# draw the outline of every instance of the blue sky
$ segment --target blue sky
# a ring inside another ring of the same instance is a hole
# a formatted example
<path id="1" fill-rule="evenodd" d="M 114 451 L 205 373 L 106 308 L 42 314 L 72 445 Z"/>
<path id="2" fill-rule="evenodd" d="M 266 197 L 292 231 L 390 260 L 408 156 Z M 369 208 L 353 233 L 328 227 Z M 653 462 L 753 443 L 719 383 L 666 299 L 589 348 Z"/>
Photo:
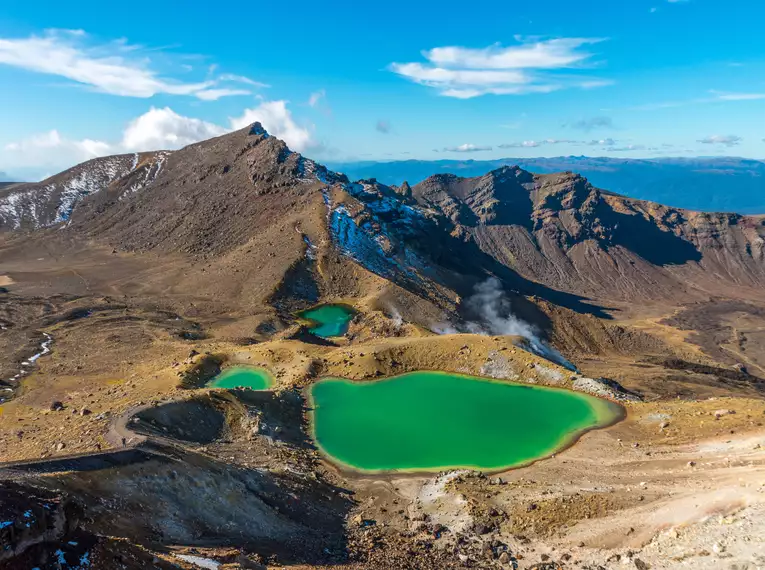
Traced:
<path id="1" fill-rule="evenodd" d="M 155 1 L 147 5 L 119 5 L 81 0 L 73 3 L 3 0 L 0 19 L 0 171 L 28 178 L 42 176 L 100 154 L 178 147 L 258 120 L 302 153 L 325 161 L 515 157 L 579 155 L 624 157 L 734 155 L 765 159 L 765 42 L 762 38 L 765 4 L 759 0 L 567 0 L 446 2 L 324 3 L 303 1 L 230 3 L 215 11 L 209 3 Z"/>

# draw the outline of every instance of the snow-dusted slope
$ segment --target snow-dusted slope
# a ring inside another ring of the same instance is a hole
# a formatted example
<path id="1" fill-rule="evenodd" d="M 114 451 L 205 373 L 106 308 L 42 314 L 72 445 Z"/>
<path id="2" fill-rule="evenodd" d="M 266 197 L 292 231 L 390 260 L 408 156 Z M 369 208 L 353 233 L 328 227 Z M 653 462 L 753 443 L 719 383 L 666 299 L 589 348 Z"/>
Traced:
<path id="1" fill-rule="evenodd" d="M 425 258 L 429 249 L 439 249 L 438 237 L 442 234 L 437 228 L 437 216 L 433 211 L 416 205 L 401 189 L 380 184 L 373 180 L 366 180 L 350 183 L 344 175 L 330 171 L 305 158 L 303 174 L 327 185 L 323 191 L 327 210 L 328 230 L 333 244 L 338 251 L 372 272 L 405 286 L 420 290 L 427 290 L 436 297 L 440 295 L 431 278 L 435 269 Z"/>
<path id="2" fill-rule="evenodd" d="M 0 230 L 31 230 L 67 222 L 78 203 L 85 197 L 98 192 L 127 177 L 131 178 L 129 192 L 136 192 L 150 185 L 158 175 L 169 153 L 165 151 L 151 153 L 139 153 L 98 158 L 81 164 L 39 183 L 20 184 L 0 190 Z"/>

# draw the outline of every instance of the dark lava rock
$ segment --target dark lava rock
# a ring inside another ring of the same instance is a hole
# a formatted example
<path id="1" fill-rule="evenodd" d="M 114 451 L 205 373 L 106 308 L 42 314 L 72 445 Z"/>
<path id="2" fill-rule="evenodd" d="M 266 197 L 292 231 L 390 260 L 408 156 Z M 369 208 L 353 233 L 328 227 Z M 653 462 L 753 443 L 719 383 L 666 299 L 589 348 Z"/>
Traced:
<path id="1" fill-rule="evenodd" d="M 0 482 L 0 565 L 21 555 L 30 548 L 39 544 L 48 543 L 62 539 L 77 528 L 81 514 L 79 508 L 57 494 L 11 482 Z"/>

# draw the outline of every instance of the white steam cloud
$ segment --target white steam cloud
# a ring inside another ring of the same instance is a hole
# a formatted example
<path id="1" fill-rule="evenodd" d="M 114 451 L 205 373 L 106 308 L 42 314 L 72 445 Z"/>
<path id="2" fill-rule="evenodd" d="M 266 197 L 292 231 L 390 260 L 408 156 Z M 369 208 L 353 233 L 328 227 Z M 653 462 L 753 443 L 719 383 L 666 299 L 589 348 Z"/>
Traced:
<path id="1" fill-rule="evenodd" d="M 537 329 L 531 324 L 515 316 L 512 311 L 511 303 L 503 291 L 501 282 L 496 277 L 491 277 L 475 286 L 474 292 L 465 302 L 466 307 L 478 317 L 478 321 L 468 321 L 456 326 L 450 323 L 435 325 L 432 330 L 439 334 L 451 334 L 463 332 L 491 336 L 520 336 L 527 341 L 527 348 L 536 354 L 554 362 L 571 370 L 576 370 L 575 366 L 554 348 L 546 344 L 541 338 Z"/>
<path id="2" fill-rule="evenodd" d="M 393 305 L 389 305 L 387 308 L 390 314 L 389 318 L 392 320 L 395 328 L 398 329 L 402 327 L 404 322 L 401 314 L 399 310 Z"/>

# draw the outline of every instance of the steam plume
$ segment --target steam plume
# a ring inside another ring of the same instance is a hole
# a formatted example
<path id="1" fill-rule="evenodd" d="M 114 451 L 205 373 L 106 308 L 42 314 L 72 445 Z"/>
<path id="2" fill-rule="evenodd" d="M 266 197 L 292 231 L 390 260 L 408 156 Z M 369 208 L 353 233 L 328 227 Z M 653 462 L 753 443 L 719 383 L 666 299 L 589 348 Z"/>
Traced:
<path id="1" fill-rule="evenodd" d="M 478 321 L 469 321 L 456 325 L 450 323 L 435 325 L 432 331 L 442 334 L 450 334 L 462 332 L 492 336 L 505 335 L 522 336 L 527 342 L 527 348 L 536 354 L 572 370 L 577 368 L 555 349 L 544 342 L 541 338 L 537 329 L 533 325 L 513 315 L 511 304 L 504 292 L 500 281 L 496 277 L 491 277 L 475 286 L 474 292 L 465 302 L 467 308 L 478 317 Z"/>

